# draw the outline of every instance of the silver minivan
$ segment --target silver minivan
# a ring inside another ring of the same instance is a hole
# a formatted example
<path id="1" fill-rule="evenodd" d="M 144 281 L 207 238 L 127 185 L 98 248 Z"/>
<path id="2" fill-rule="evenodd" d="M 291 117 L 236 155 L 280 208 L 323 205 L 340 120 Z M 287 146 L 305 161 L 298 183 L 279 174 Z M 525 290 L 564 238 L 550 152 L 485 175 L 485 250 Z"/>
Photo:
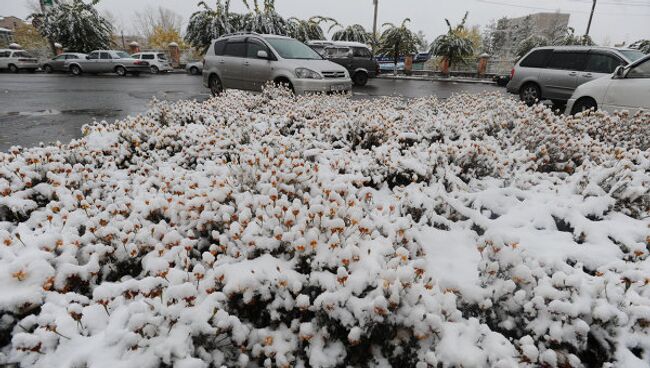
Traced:
<path id="1" fill-rule="evenodd" d="M 557 104 L 562 104 L 568 100 L 579 85 L 612 74 L 619 65 L 626 65 L 644 56 L 640 51 L 631 49 L 605 47 L 577 46 L 548 46 L 534 49 L 520 59 L 512 70 L 511 79 L 507 86 L 508 92 L 518 94 L 521 100 L 530 105 L 542 100 L 550 100 Z"/>
<path id="2" fill-rule="evenodd" d="M 352 82 L 346 68 L 324 59 L 314 50 L 297 40 L 283 36 L 252 33 L 236 33 L 221 37 L 213 41 L 204 57 L 203 84 L 210 89 L 213 95 L 219 94 L 225 89 L 261 90 L 268 81 L 287 86 L 297 94 L 316 92 L 342 92 L 351 90 Z"/>

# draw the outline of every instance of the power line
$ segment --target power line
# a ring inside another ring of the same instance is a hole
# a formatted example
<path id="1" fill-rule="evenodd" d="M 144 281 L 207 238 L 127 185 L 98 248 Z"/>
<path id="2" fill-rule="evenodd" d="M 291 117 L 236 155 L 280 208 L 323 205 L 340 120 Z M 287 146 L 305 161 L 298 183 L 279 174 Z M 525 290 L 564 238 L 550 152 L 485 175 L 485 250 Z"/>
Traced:
<path id="1" fill-rule="evenodd" d="M 543 7 L 531 6 L 516 4 L 491 0 L 475 0 L 478 2 L 489 4 L 505 6 L 517 8 L 532 9 L 532 10 L 557 11 L 562 9 L 560 8 L 547 8 Z M 639 14 L 623 13 L 601 12 L 597 12 L 596 14 L 610 15 L 621 16 L 633 16 L 650 17 L 650 14 Z M 564 10 L 571 13 L 589 14 L 589 11 L 573 10 Z"/>

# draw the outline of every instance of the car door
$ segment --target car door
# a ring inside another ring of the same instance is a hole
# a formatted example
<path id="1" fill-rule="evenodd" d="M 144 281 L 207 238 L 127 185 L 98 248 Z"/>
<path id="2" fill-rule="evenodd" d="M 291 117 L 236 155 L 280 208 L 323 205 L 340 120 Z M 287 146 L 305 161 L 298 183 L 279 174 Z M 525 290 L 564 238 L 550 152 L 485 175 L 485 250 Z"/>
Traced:
<path id="1" fill-rule="evenodd" d="M 67 55 L 66 56 L 66 57 L 63 63 L 62 63 L 60 71 L 67 71 L 67 65 L 69 65 L 69 63 L 75 61 L 77 61 L 81 58 L 77 55 L 71 54 Z"/>
<path id="2" fill-rule="evenodd" d="M 605 95 L 603 108 L 607 110 L 625 109 L 634 112 L 640 107 L 650 111 L 650 59 L 646 59 L 645 61 L 632 67 L 625 76 L 624 78 L 613 78 Z"/>
<path id="3" fill-rule="evenodd" d="M 243 65 L 246 55 L 246 43 L 245 38 L 241 37 L 230 39 L 226 44 L 221 62 L 223 71 L 222 80 L 225 88 L 244 89 L 247 87 L 243 77 Z"/>
<path id="4" fill-rule="evenodd" d="M 361 68 L 367 70 L 370 76 L 374 76 L 376 71 L 375 61 L 372 59 L 372 55 L 369 49 L 362 47 L 353 47 L 353 69 L 355 70 Z"/>
<path id="5" fill-rule="evenodd" d="M 247 38 L 247 52 L 246 59 L 243 63 L 243 69 L 242 74 L 246 89 L 255 90 L 261 90 L 265 83 L 271 79 L 273 67 L 272 63 L 273 55 L 267 46 L 259 40 L 252 38 Z M 258 58 L 258 51 L 265 51 L 269 57 L 266 59 Z"/>
<path id="6" fill-rule="evenodd" d="M 113 59 L 110 53 L 108 52 L 101 52 L 100 55 L 100 59 L 98 65 L 98 72 L 103 73 L 108 73 L 113 72 Z"/>
<path id="7" fill-rule="evenodd" d="M 49 63 L 49 64 L 55 72 L 56 71 L 63 71 L 66 58 L 66 55 L 61 55 L 54 57 Z"/>
<path id="8" fill-rule="evenodd" d="M 100 52 L 95 51 L 97 52 L 92 52 L 87 56 L 87 60 L 86 60 L 81 63 L 83 71 L 86 72 L 94 73 L 99 72 Z"/>
<path id="9" fill-rule="evenodd" d="M 611 75 L 619 65 L 625 65 L 624 61 L 615 55 L 602 51 L 592 51 L 587 56 L 585 67 L 583 72 L 579 73 L 578 80 L 578 85 L 600 78 Z"/>
<path id="10" fill-rule="evenodd" d="M 540 71 L 540 80 L 543 86 L 543 97 L 548 99 L 567 100 L 570 98 L 573 92 L 578 85 L 578 76 L 584 69 L 588 50 L 581 51 L 579 50 L 555 50 L 552 55 L 546 70 Z"/>

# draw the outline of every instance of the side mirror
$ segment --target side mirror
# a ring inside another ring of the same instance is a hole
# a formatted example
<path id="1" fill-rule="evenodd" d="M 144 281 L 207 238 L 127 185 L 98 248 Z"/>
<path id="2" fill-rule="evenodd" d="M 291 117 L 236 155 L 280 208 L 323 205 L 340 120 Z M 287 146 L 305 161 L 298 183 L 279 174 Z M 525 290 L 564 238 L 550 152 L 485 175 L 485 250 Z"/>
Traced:
<path id="1" fill-rule="evenodd" d="M 85 60 L 91 60 L 90 56 L 87 55 L 85 58 L 87 59 Z"/>
<path id="2" fill-rule="evenodd" d="M 618 79 L 620 79 L 624 78 L 625 71 L 625 67 L 621 65 L 620 65 L 615 69 L 614 73 L 614 77 Z"/>
<path id="3" fill-rule="evenodd" d="M 263 50 L 258 50 L 257 54 L 257 58 L 262 59 L 269 59 L 269 55 L 268 55 L 267 51 Z"/>

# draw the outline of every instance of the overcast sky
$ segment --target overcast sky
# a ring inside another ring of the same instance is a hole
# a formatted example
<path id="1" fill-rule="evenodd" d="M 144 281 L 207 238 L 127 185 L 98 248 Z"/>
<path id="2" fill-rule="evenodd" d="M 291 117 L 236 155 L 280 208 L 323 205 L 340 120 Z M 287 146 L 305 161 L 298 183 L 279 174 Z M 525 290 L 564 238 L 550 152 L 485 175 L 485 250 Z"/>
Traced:
<path id="1" fill-rule="evenodd" d="M 571 13 L 570 24 L 580 34 L 585 33 L 592 0 L 398 0 L 380 0 L 379 24 L 386 22 L 398 23 L 407 16 L 412 19 L 411 27 L 414 31 L 423 30 L 429 41 L 447 30 L 443 18 L 449 18 L 454 25 L 461 19 L 465 11 L 470 11 L 468 24 L 486 25 L 492 20 L 504 16 L 513 17 L 538 12 L 559 11 Z M 632 42 L 642 38 L 650 38 L 650 0 L 598 0 L 592 27 L 591 35 L 597 43 L 614 45 L 623 41 Z M 314 15 L 320 15 L 333 17 L 343 24 L 359 23 L 370 28 L 372 23 L 372 0 L 276 0 L 276 7 L 279 13 L 286 17 L 295 16 L 305 18 Z M 124 28 L 126 33 L 132 30 L 133 13 L 144 9 L 148 6 L 162 6 L 173 10 L 183 16 L 185 24 L 190 15 L 197 9 L 198 0 L 102 0 L 99 5 L 100 9 L 110 11 L 117 20 L 116 28 Z M 29 3 L 36 0 L 0 0 L 0 15 L 12 15 L 23 17 L 30 13 Z M 244 10 L 240 0 L 232 0 L 234 10 Z M 215 0 L 207 0 L 207 4 L 213 4 Z"/>

